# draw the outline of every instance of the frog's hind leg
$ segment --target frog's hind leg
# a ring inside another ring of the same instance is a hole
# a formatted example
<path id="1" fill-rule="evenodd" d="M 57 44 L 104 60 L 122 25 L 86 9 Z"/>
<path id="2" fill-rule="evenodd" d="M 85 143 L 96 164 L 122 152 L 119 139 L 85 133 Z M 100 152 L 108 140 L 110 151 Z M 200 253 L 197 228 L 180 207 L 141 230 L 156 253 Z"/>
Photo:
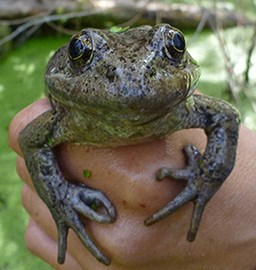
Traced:
<path id="1" fill-rule="evenodd" d="M 193 200 L 194 206 L 191 222 L 189 230 L 187 236 L 187 240 L 191 242 L 195 239 L 202 215 L 206 205 L 209 200 L 218 189 L 218 187 L 211 187 L 211 193 L 205 193 L 201 187 L 203 183 L 196 176 L 196 171 L 195 169 L 202 160 L 202 156 L 195 146 L 191 145 L 184 146 L 184 150 L 187 160 L 187 167 L 183 169 L 161 168 L 156 175 L 156 179 L 159 181 L 163 180 L 166 177 L 171 177 L 178 180 L 186 180 L 187 184 L 183 191 L 179 194 L 170 202 L 157 212 L 145 220 L 145 225 L 149 226 L 153 224 L 167 216 L 171 214 L 176 210 L 188 202 Z"/>

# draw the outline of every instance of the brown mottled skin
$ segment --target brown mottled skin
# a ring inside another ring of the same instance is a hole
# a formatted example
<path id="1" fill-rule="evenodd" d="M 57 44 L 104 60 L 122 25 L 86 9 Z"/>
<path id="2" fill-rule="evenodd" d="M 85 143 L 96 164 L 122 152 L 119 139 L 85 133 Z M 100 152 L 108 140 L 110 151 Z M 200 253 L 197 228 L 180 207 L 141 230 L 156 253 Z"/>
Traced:
<path id="1" fill-rule="evenodd" d="M 86 29 L 72 38 L 69 44 L 61 48 L 53 55 L 48 64 L 45 77 L 46 85 L 46 93 L 52 104 L 52 109 L 42 114 L 21 131 L 19 141 L 29 171 L 35 187 L 40 196 L 48 206 L 57 225 L 59 249 L 58 258 L 59 263 L 63 263 L 65 259 L 68 229 L 72 228 L 92 254 L 102 263 L 109 265 L 110 261 L 98 248 L 89 236 L 80 215 L 102 223 L 114 222 L 116 218 L 116 211 L 110 200 L 102 192 L 90 188 L 82 184 L 75 184 L 64 179 L 52 149 L 57 145 L 66 142 L 80 143 L 99 146 L 110 147 L 139 143 L 161 137 L 178 130 L 190 128 L 203 128 L 209 140 L 203 155 L 192 145 L 184 146 L 184 153 L 187 159 L 187 167 L 183 169 L 161 168 L 156 173 L 156 179 L 161 180 L 167 176 L 188 181 L 186 187 L 176 198 L 146 220 L 145 225 L 150 225 L 167 216 L 189 201 L 194 201 L 194 209 L 187 237 L 188 241 L 194 241 L 203 211 L 207 203 L 232 171 L 235 161 L 239 122 L 239 116 L 236 110 L 226 102 L 210 97 L 193 95 L 200 74 L 198 65 L 189 54 L 186 49 L 184 37 L 180 31 L 168 25 L 162 24 L 154 27 L 146 26 L 132 29 L 117 33 L 94 29 Z M 90 206 L 103 206 L 105 213 L 99 212 Z"/>

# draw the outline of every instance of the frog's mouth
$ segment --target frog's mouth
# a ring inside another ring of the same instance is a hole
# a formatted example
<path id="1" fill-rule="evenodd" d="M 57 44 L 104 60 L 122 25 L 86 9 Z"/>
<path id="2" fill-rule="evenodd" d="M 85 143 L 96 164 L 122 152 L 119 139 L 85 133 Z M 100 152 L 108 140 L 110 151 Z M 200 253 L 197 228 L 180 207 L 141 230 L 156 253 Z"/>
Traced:
<path id="1" fill-rule="evenodd" d="M 114 110 L 110 108 L 100 107 L 96 108 L 92 106 L 83 104 L 82 109 L 79 104 L 75 103 L 71 103 L 67 104 L 66 102 L 62 102 L 59 98 L 56 98 L 50 94 L 47 95 L 51 101 L 53 107 L 58 106 L 62 106 L 63 104 L 64 110 L 67 106 L 69 109 L 69 111 L 76 111 L 81 115 L 85 115 L 85 117 L 90 117 L 93 121 L 97 122 L 101 122 L 109 126 L 113 125 L 113 122 L 117 126 L 146 126 L 159 120 L 164 118 L 169 112 L 169 110 L 161 114 L 157 111 L 149 113 L 147 111 L 146 113 L 142 111 L 138 112 L 128 108 L 125 110 Z"/>
<path id="2" fill-rule="evenodd" d="M 54 78 L 47 78 L 47 85 L 45 89 L 46 94 L 52 101 L 54 105 L 58 104 L 65 108 L 69 108 L 91 116 L 96 121 L 103 121 L 108 125 L 116 123 L 116 125 L 131 126 L 145 126 L 164 118 L 171 112 L 175 111 L 174 107 L 184 100 L 190 88 L 186 91 L 183 91 L 182 97 L 178 91 L 176 97 L 173 93 L 171 101 L 161 95 L 154 97 L 150 96 L 146 97 L 142 94 L 135 97 L 135 94 L 128 93 L 132 91 L 138 93 L 142 89 L 113 89 L 117 92 L 128 92 L 126 99 L 124 96 L 116 98 L 114 95 L 111 100 L 109 97 L 104 99 L 104 95 L 98 96 L 98 100 L 94 95 L 90 100 L 87 95 L 85 96 L 80 96 L 81 89 L 78 89 L 75 82 L 68 83 L 74 87 L 69 89 L 69 91 L 62 91 L 61 85 L 66 88 L 67 82 L 63 83 L 63 78 L 58 77 Z M 134 100 L 131 99 L 133 95 Z"/>

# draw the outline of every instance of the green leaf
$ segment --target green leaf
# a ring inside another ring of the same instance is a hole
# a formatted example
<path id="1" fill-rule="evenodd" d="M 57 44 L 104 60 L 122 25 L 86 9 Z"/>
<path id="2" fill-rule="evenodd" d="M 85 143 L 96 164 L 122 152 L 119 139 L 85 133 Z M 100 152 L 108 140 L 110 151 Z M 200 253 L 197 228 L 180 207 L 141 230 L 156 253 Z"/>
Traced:
<path id="1" fill-rule="evenodd" d="M 89 170 L 85 169 L 83 172 L 83 176 L 86 178 L 90 178 L 92 174 L 93 173 Z"/>

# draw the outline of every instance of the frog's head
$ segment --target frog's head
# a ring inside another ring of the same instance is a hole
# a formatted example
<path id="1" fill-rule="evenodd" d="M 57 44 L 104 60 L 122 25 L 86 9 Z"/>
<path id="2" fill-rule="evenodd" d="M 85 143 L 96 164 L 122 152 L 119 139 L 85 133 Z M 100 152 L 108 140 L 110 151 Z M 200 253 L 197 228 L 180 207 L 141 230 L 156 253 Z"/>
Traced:
<path id="1" fill-rule="evenodd" d="M 84 29 L 77 35 L 73 36 L 69 44 L 58 50 L 53 56 L 49 62 L 46 74 L 46 81 L 48 94 L 59 102 L 69 106 L 77 106 L 82 109 L 97 113 L 97 111 L 106 112 L 121 112 L 128 115 L 149 115 L 153 118 L 167 113 L 172 110 L 175 105 L 185 100 L 194 90 L 200 74 L 199 67 L 187 51 L 184 36 L 180 31 L 166 24 L 161 24 L 154 27 L 147 26 L 130 29 L 119 33 L 94 29 Z"/>

